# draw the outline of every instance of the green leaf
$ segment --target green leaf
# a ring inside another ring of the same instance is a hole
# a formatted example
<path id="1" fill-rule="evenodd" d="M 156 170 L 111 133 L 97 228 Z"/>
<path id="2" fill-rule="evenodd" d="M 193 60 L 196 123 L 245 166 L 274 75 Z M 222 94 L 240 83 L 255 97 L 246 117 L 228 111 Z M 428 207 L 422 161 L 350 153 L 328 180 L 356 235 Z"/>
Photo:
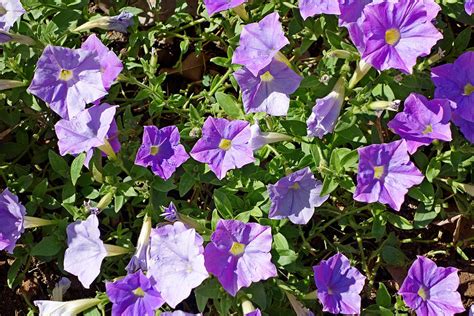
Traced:
<path id="1" fill-rule="evenodd" d="M 215 95 L 217 101 L 219 105 L 225 112 L 228 115 L 232 118 L 239 119 L 239 118 L 243 118 L 243 113 L 240 107 L 235 99 L 231 96 L 227 94 L 220 92 L 216 92 Z"/>
<path id="2" fill-rule="evenodd" d="M 405 263 L 405 256 L 403 252 L 399 249 L 395 247 L 387 245 L 383 247 L 382 252 L 382 258 L 387 264 L 397 266 L 403 266 Z"/>
<path id="3" fill-rule="evenodd" d="M 420 203 L 416 212 L 414 216 L 414 227 L 417 228 L 423 228 L 425 227 L 433 221 L 437 216 L 441 209 L 437 207 L 427 209 L 424 204 L 425 203 Z"/>
<path id="4" fill-rule="evenodd" d="M 195 179 L 194 178 L 191 174 L 187 173 L 184 174 L 184 175 L 180 177 L 179 187 L 179 193 L 180 197 L 182 197 L 193 187 L 195 183 Z"/>
<path id="5" fill-rule="evenodd" d="M 68 178 L 68 172 L 69 168 L 68 165 L 64 159 L 53 151 L 49 149 L 48 153 L 49 161 L 51 165 L 52 169 L 64 178 Z"/>
<path id="6" fill-rule="evenodd" d="M 380 281 L 378 291 L 377 289 L 376 301 L 379 306 L 383 306 L 384 307 L 389 308 L 392 306 L 390 293 L 388 291 L 385 285 L 381 282 Z"/>
<path id="7" fill-rule="evenodd" d="M 393 213 L 389 212 L 385 212 L 383 215 L 387 221 L 397 228 L 405 230 L 411 230 L 414 228 L 412 223 L 410 221 L 403 217 Z"/>
<path id="8" fill-rule="evenodd" d="M 338 186 L 339 185 L 337 181 L 334 177 L 330 176 L 326 176 L 323 182 L 323 186 L 320 195 L 322 196 L 327 195 L 334 191 Z"/>
<path id="9" fill-rule="evenodd" d="M 16 259 L 10 267 L 7 274 L 7 284 L 9 288 L 13 288 L 16 284 L 18 280 L 16 280 L 20 269 L 25 261 L 26 261 L 26 257 L 22 257 L 24 258 L 20 258 Z"/>
<path id="10" fill-rule="evenodd" d="M 287 121 L 282 121 L 280 122 L 283 127 L 287 132 L 288 134 L 296 136 L 306 136 L 307 134 L 307 127 L 305 123 L 300 121 L 294 120 L 285 120 Z"/>
<path id="11" fill-rule="evenodd" d="M 84 164 L 84 162 L 86 158 L 86 153 L 81 153 L 74 159 L 71 165 L 70 175 L 72 184 L 75 186 L 75 185 L 81 174 L 81 171 Z"/>
<path id="12" fill-rule="evenodd" d="M 441 170 L 441 163 L 436 157 L 432 159 L 431 160 L 427 167 L 425 175 L 428 181 L 431 182 L 437 177 Z"/>
<path id="13" fill-rule="evenodd" d="M 223 218 L 225 218 L 229 219 L 233 218 L 233 210 L 231 202 L 227 195 L 224 191 L 217 189 L 214 192 L 213 198 L 217 209 Z"/>
<path id="14" fill-rule="evenodd" d="M 57 254 L 58 254 L 62 247 L 62 243 L 52 236 L 47 236 L 42 239 L 39 243 L 32 247 L 30 254 L 33 256 L 53 256 Z"/>

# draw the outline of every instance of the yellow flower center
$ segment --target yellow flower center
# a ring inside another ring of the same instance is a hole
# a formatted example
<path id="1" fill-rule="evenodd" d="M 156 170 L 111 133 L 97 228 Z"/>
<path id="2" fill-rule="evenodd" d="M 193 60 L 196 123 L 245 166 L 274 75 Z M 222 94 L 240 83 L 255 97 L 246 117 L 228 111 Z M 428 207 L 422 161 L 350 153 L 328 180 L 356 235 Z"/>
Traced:
<path id="1" fill-rule="evenodd" d="M 379 179 L 381 178 L 384 172 L 384 166 L 375 166 L 374 169 L 374 178 Z"/>
<path id="2" fill-rule="evenodd" d="M 400 39 L 401 35 L 399 31 L 397 29 L 393 28 L 390 29 L 385 32 L 385 39 L 386 43 L 390 45 L 394 45 L 397 44 Z"/>
<path id="3" fill-rule="evenodd" d="M 295 182 L 290 188 L 294 190 L 296 190 L 300 189 L 300 186 L 298 182 Z"/>
<path id="4" fill-rule="evenodd" d="M 243 253 L 245 249 L 245 245 L 237 242 L 233 242 L 232 247 L 231 245 L 230 253 L 235 256 L 237 256 Z"/>
<path id="5" fill-rule="evenodd" d="M 421 298 L 425 301 L 429 298 L 427 293 L 424 287 L 420 287 L 417 293 Z"/>
<path id="6" fill-rule="evenodd" d="M 464 95 L 467 95 L 468 96 L 474 92 L 474 86 L 470 83 L 469 83 L 465 85 L 464 90 Z"/>
<path id="7" fill-rule="evenodd" d="M 333 294 L 333 292 L 332 288 L 328 287 L 327 290 L 328 294 L 331 295 Z"/>
<path id="8" fill-rule="evenodd" d="M 268 71 L 266 72 L 260 76 L 260 79 L 265 82 L 268 82 L 273 80 L 274 78 L 272 74 Z"/>
<path id="9" fill-rule="evenodd" d="M 73 72 L 70 70 L 63 69 L 60 71 L 59 78 L 61 80 L 66 81 L 70 80 L 73 76 Z"/>
<path id="10" fill-rule="evenodd" d="M 7 11 L 1 4 L 0 7 L 0 16 L 2 16 L 6 14 L 7 12 Z"/>
<path id="11" fill-rule="evenodd" d="M 145 293 L 142 288 L 138 287 L 139 288 L 136 288 L 133 292 L 134 295 L 140 297 L 144 297 L 145 295 Z"/>
<path id="12" fill-rule="evenodd" d="M 151 146 L 150 149 L 150 155 L 154 156 L 158 154 L 160 149 L 160 147 L 158 146 Z"/>
<path id="13" fill-rule="evenodd" d="M 225 138 L 221 140 L 219 144 L 219 148 L 223 150 L 227 150 L 226 151 L 230 149 L 231 147 L 232 141 L 228 139 L 225 139 Z"/>
<path id="14" fill-rule="evenodd" d="M 425 130 L 421 133 L 425 135 L 430 133 L 433 132 L 433 129 L 431 124 L 427 125 L 425 129 Z"/>

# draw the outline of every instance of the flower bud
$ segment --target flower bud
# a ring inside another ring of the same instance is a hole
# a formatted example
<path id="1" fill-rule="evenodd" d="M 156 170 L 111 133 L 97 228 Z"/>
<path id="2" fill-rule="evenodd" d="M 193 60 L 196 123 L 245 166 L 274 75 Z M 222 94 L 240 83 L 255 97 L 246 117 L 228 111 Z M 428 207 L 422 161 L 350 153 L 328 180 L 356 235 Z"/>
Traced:
<path id="1" fill-rule="evenodd" d="M 19 87 L 25 86 L 27 85 L 23 82 L 14 80 L 2 80 L 4 79 L 0 80 L 0 91 L 4 90 L 11 89 Z"/>
<path id="2" fill-rule="evenodd" d="M 261 132 L 260 128 L 258 124 L 253 124 L 251 127 L 251 137 L 249 143 L 251 147 L 254 151 L 259 149 L 268 144 L 284 141 L 291 141 L 292 137 L 284 134 L 272 132 Z"/>
<path id="3" fill-rule="evenodd" d="M 349 82 L 349 89 L 353 89 L 357 84 L 368 72 L 371 68 L 372 66 L 362 60 L 360 60 L 354 73 L 352 77 Z"/>
<path id="4" fill-rule="evenodd" d="M 92 298 L 87 299 L 82 299 L 65 302 L 56 301 L 42 300 L 34 301 L 34 303 L 39 309 L 39 316 L 52 316 L 69 315 L 71 316 L 76 315 L 94 306 L 98 305 L 101 301 L 100 299 Z"/>
<path id="5" fill-rule="evenodd" d="M 133 25 L 133 14 L 128 12 L 123 11 L 119 15 L 110 17 L 100 17 L 90 21 L 80 26 L 73 30 L 73 32 L 81 32 L 89 30 L 93 28 L 99 28 L 107 30 L 112 30 L 124 33 L 127 33 L 127 28 Z"/>

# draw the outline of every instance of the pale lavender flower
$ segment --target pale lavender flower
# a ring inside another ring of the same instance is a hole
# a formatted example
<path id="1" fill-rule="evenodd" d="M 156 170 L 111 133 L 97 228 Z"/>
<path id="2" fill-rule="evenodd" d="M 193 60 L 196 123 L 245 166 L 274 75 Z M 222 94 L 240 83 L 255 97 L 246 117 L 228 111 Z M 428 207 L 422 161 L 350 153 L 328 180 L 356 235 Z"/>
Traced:
<path id="1" fill-rule="evenodd" d="M 296 224 L 307 224 L 313 216 L 315 208 L 320 206 L 328 199 L 329 195 L 320 196 L 323 186 L 321 181 L 316 180 L 309 167 L 306 167 L 287 176 L 281 179 L 273 185 L 268 185 L 268 190 L 271 203 L 269 214 L 269 218 L 274 219 L 280 219 L 287 218 L 292 222 Z"/>
<path id="2" fill-rule="evenodd" d="M 277 276 L 276 266 L 271 262 L 272 235 L 270 226 L 263 226 L 256 223 L 245 223 L 235 220 L 220 220 L 217 224 L 215 232 L 211 235 L 211 242 L 205 247 L 205 264 L 208 271 L 216 276 L 223 287 L 230 295 L 235 296 L 241 287 L 247 287 L 256 282 Z"/>
<path id="3" fill-rule="evenodd" d="M 338 253 L 327 260 L 322 260 L 318 265 L 313 266 L 314 278 L 317 288 L 317 295 L 319 300 L 323 306 L 323 311 L 329 312 L 333 314 L 360 314 L 361 302 L 361 298 L 360 293 L 363 289 L 366 277 L 361 274 L 357 269 L 351 266 L 347 257 L 340 253 Z"/>
<path id="4" fill-rule="evenodd" d="M 152 225 L 151 217 L 145 214 L 137 243 L 135 252 L 125 269 L 129 274 L 137 271 L 138 270 L 147 271 L 149 258 L 150 254 L 150 237 Z"/>
<path id="5" fill-rule="evenodd" d="M 112 303 L 112 316 L 134 315 L 147 316 L 154 316 L 156 310 L 164 304 L 164 300 L 154 286 L 155 285 L 155 281 L 146 277 L 141 270 L 132 274 L 128 274 L 125 278 L 112 282 L 106 282 L 106 293 Z"/>
<path id="6" fill-rule="evenodd" d="M 387 204 L 395 210 L 399 211 L 407 193 L 409 188 L 422 182 L 424 177 L 420 171 L 410 160 L 407 145 L 405 140 L 401 140 L 383 144 L 376 144 L 364 147 L 358 149 L 359 157 L 359 162 L 356 189 L 353 196 L 355 200 L 368 203 L 379 202 L 383 204 Z"/>
<path id="7" fill-rule="evenodd" d="M 325 135 L 333 131 L 343 105 L 345 93 L 344 81 L 341 77 L 336 83 L 333 89 L 326 97 L 316 100 L 316 103 L 312 110 L 312 112 L 307 121 L 307 130 L 308 136 L 311 136 L 321 138 Z"/>
<path id="8" fill-rule="evenodd" d="M 188 297 L 193 289 L 200 285 L 209 276 L 204 265 L 203 244 L 203 239 L 194 229 L 188 228 L 181 222 L 176 222 L 172 225 L 167 225 L 154 229 L 151 234 L 150 251 L 150 259 L 148 262 L 148 275 L 153 277 L 156 282 L 156 288 L 169 306 L 174 307 Z"/>
<path id="9" fill-rule="evenodd" d="M 166 180 L 170 178 L 179 166 L 189 159 L 189 156 L 186 152 L 184 146 L 180 144 L 180 135 L 176 126 L 170 126 L 159 129 L 155 126 L 145 126 L 144 129 L 142 144 L 137 153 L 135 160 L 135 164 L 145 167 L 150 166 L 154 174 L 157 175 Z"/>
<path id="10" fill-rule="evenodd" d="M 32 81 L 27 91 L 48 103 L 52 110 L 58 114 L 64 119 L 71 119 L 86 108 L 86 104 L 94 102 L 107 94 L 102 82 L 101 66 L 97 57 L 97 53 L 81 49 L 72 49 L 61 47 L 48 45 L 44 50 L 40 58 L 37 63 L 37 67 Z"/>
<path id="11" fill-rule="evenodd" d="M 111 86 L 120 73 L 122 71 L 123 67 L 122 63 L 115 53 L 107 48 L 97 37 L 94 33 L 87 38 L 87 40 L 82 44 L 81 48 L 85 50 L 97 53 L 98 58 L 100 62 L 100 69 L 102 76 L 102 82 L 105 89 L 109 90 Z"/>
<path id="12" fill-rule="evenodd" d="M 288 40 L 285 36 L 282 26 L 280 22 L 278 13 L 271 13 L 258 22 L 245 25 L 241 31 L 239 45 L 233 54 L 232 63 L 243 65 L 255 76 L 257 76 L 260 70 L 270 64 L 273 59 L 285 45 L 289 44 Z"/>
<path id="13" fill-rule="evenodd" d="M 429 100 L 422 95 L 411 93 L 405 101 L 404 106 L 404 111 L 396 115 L 388 124 L 389 128 L 406 140 L 409 154 L 413 154 L 419 147 L 430 144 L 437 139 L 445 141 L 451 141 L 451 136 L 450 123 L 452 102 L 446 99 L 439 99 Z"/>
<path id="14" fill-rule="evenodd" d="M 62 156 L 69 154 L 76 155 L 85 152 L 87 157 L 85 164 L 87 167 L 89 161 L 92 156 L 94 148 L 103 148 L 108 144 L 112 145 L 110 149 L 116 152 L 120 150 L 120 144 L 117 138 L 117 127 L 114 118 L 116 110 L 116 106 L 112 106 L 104 103 L 104 104 L 91 107 L 79 112 L 75 117 L 70 120 L 62 119 L 55 124 L 55 129 L 58 140 L 59 151 Z"/>
<path id="15" fill-rule="evenodd" d="M 11 193 L 6 187 L 0 195 L 0 250 L 5 250 L 12 254 L 18 240 L 24 231 L 24 222 L 26 213 L 26 209 L 19 201 L 18 197 Z"/>
<path id="16" fill-rule="evenodd" d="M 248 122 L 240 120 L 229 121 L 225 119 L 208 117 L 206 120 L 202 129 L 202 137 L 195 145 L 191 151 L 191 156 L 197 161 L 208 164 L 210 169 L 215 173 L 218 179 L 223 179 L 229 169 L 240 168 L 249 163 L 253 163 L 255 159 L 253 155 L 253 151 L 250 145 L 251 130 Z"/>
<path id="17" fill-rule="evenodd" d="M 248 1 L 246 0 L 204 0 L 204 4 L 205 4 L 208 15 L 210 16 L 216 13 L 234 8 Z"/>
<path id="18" fill-rule="evenodd" d="M 451 267 L 437 267 L 436 263 L 429 259 L 423 256 L 417 256 L 417 259 L 413 262 L 403 283 L 398 293 L 402 296 L 406 304 L 415 311 L 418 316 L 432 315 L 449 316 L 465 311 L 460 294 L 457 290 L 459 284 L 458 269 Z"/>
<path id="19" fill-rule="evenodd" d="M 340 14 L 339 1 L 337 0 L 299 0 L 299 5 L 300 13 L 304 20 L 305 20 L 309 17 L 320 14 L 333 14 L 338 15 Z"/>
<path id="20" fill-rule="evenodd" d="M 26 11 L 22 6 L 20 0 L 0 0 L 0 29 L 7 31 L 12 27 L 15 23 Z"/>
<path id="21" fill-rule="evenodd" d="M 273 59 L 271 63 L 259 71 L 256 76 L 250 71 L 244 67 L 235 72 L 234 76 L 242 91 L 242 96 L 244 108 L 246 113 L 264 112 L 270 115 L 279 116 L 287 115 L 290 101 L 289 95 L 295 92 L 299 86 L 302 78 L 283 62 Z"/>
<path id="22" fill-rule="evenodd" d="M 100 270 L 103 259 L 107 256 L 107 251 L 102 240 L 100 239 L 99 222 L 96 215 L 91 215 L 84 221 L 79 221 L 69 224 L 67 228 L 67 241 L 68 247 L 65 252 L 64 257 L 64 270 L 72 274 L 77 276 L 79 280 L 85 288 L 89 288 L 91 283 L 95 280 L 100 273 Z"/>

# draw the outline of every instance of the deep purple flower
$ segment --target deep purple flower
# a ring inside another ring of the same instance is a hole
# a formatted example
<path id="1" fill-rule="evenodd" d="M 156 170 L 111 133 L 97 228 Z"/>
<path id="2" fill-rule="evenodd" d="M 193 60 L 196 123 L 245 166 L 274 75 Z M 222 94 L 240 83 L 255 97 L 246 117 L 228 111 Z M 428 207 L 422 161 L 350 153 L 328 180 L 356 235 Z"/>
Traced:
<path id="1" fill-rule="evenodd" d="M 248 1 L 246 0 L 204 0 L 204 4 L 205 4 L 208 15 L 210 16 L 216 13 L 234 8 Z"/>
<path id="2" fill-rule="evenodd" d="M 465 10 L 468 15 L 472 15 L 472 14 L 474 11 L 474 0 L 465 0 L 464 5 Z"/>
<path id="3" fill-rule="evenodd" d="M 170 202 L 169 206 L 165 208 L 162 214 L 160 215 L 163 216 L 167 221 L 172 222 L 177 221 L 178 217 L 178 215 L 176 207 L 173 202 Z"/>
<path id="4" fill-rule="evenodd" d="M 327 195 L 321 197 L 320 194 L 323 186 L 321 181 L 316 180 L 309 167 L 306 167 L 287 176 L 281 179 L 273 185 L 268 185 L 268 190 L 271 202 L 269 214 L 269 218 L 274 219 L 280 219 L 287 218 L 292 222 L 296 224 L 304 224 L 308 223 L 314 213 L 315 207 L 319 207 L 330 197 Z"/>
<path id="5" fill-rule="evenodd" d="M 17 196 L 13 194 L 6 187 L 0 195 L 0 250 L 5 250 L 10 253 L 12 253 L 17 241 L 21 236 L 24 230 L 24 218 L 26 213 L 26 209 L 19 201 Z"/>
<path id="6" fill-rule="evenodd" d="M 228 121 L 228 119 L 208 117 L 206 120 L 202 129 L 202 138 L 197 141 L 190 154 L 197 161 L 208 164 L 210 169 L 215 173 L 218 179 L 223 179 L 228 170 L 242 167 L 247 164 L 255 162 L 253 151 L 249 143 L 251 135 L 250 127 L 248 122 L 240 120 Z"/>
<path id="7" fill-rule="evenodd" d="M 62 156 L 69 154 L 76 155 L 85 152 L 87 156 L 85 165 L 88 166 L 88 162 L 92 156 L 94 148 L 106 146 L 110 144 L 113 151 L 116 152 L 121 148 L 117 138 L 117 127 L 114 118 L 116 110 L 116 106 L 112 106 L 108 104 L 103 104 L 88 108 L 82 111 L 70 120 L 62 119 L 55 124 L 55 129 L 58 140 L 59 151 Z"/>
<path id="8" fill-rule="evenodd" d="M 100 274 L 100 270 L 103 259 L 107 256 L 107 251 L 102 240 L 100 239 L 99 222 L 96 215 L 90 215 L 85 221 L 79 221 L 69 224 L 67 228 L 67 241 L 68 247 L 65 252 L 64 257 L 64 270 L 72 274 L 77 276 L 79 280 L 85 288 L 89 288 L 91 284 L 96 278 Z"/>
<path id="9" fill-rule="evenodd" d="M 244 65 L 254 76 L 258 75 L 260 70 L 269 65 L 275 56 L 286 45 L 290 43 L 285 36 L 282 26 L 280 22 L 278 13 L 271 13 L 258 22 L 245 25 L 241 31 L 239 45 L 233 54 L 232 63 Z"/>
<path id="10" fill-rule="evenodd" d="M 273 277 L 277 275 L 276 267 L 271 261 L 272 234 L 270 226 L 263 226 L 256 223 L 244 223 L 237 220 L 220 220 L 217 224 L 215 232 L 211 235 L 211 242 L 205 247 L 205 264 L 208 271 L 216 276 L 223 287 L 230 295 L 235 296 L 240 288 L 249 286 L 253 283 Z"/>
<path id="11" fill-rule="evenodd" d="M 131 315 L 135 315 L 154 316 L 156 310 L 164 304 L 164 300 L 154 286 L 154 280 L 146 277 L 141 270 L 133 274 L 129 274 L 125 278 L 112 282 L 106 282 L 106 292 L 112 304 L 112 316 Z"/>
<path id="12" fill-rule="evenodd" d="M 423 180 L 424 176 L 410 160 L 408 152 L 407 145 L 405 140 L 401 140 L 383 144 L 376 144 L 364 147 L 358 149 L 359 157 L 359 162 L 357 180 L 357 186 L 354 195 L 355 200 L 368 203 L 379 202 L 383 204 L 387 204 L 395 210 L 399 211 L 401 206 L 404 201 L 405 195 L 412 186 L 420 184 Z"/>
<path id="13" fill-rule="evenodd" d="M 299 5 L 300 13 L 304 20 L 305 20 L 309 17 L 319 14 L 332 14 L 339 15 L 340 13 L 339 3 L 338 0 L 299 0 Z"/>
<path id="14" fill-rule="evenodd" d="M 20 0 L 0 0 L 0 29 L 7 31 L 11 28 L 20 17 L 26 12 L 22 6 Z"/>
<path id="15" fill-rule="evenodd" d="M 245 314 L 245 316 L 262 316 L 260 309 L 256 308 L 258 309 L 255 309 L 255 310 Z"/>
<path id="16" fill-rule="evenodd" d="M 9 33 L 0 31 L 0 44 L 2 44 L 10 42 L 12 40 L 12 36 Z"/>
<path id="17" fill-rule="evenodd" d="M 159 129 L 155 126 L 145 126 L 144 129 L 142 144 L 137 153 L 135 160 L 135 164 L 145 167 L 151 166 L 153 173 L 166 180 L 170 178 L 179 166 L 189 159 L 189 156 L 186 152 L 184 146 L 180 144 L 180 135 L 176 126 L 170 126 Z"/>
<path id="18" fill-rule="evenodd" d="M 363 289 L 366 277 L 361 274 L 355 267 L 351 267 L 350 262 L 347 257 L 340 253 L 338 253 L 327 260 L 322 260 L 318 265 L 313 266 L 314 278 L 317 288 L 317 296 L 323 306 L 323 311 L 329 312 L 333 314 L 359 314 L 361 306 L 361 298 L 360 293 Z"/>
<path id="19" fill-rule="evenodd" d="M 430 53 L 431 49 L 442 36 L 428 17 L 426 6 L 423 1 L 419 0 L 415 1 L 411 0 L 400 0 L 395 2 L 385 2 L 369 5 L 364 8 L 364 17 L 360 26 L 364 36 L 365 48 L 362 54 L 362 58 L 377 69 L 382 70 L 393 68 L 398 69 L 406 73 L 412 73 L 412 69 L 415 64 L 418 57 L 426 55 Z"/>
<path id="20" fill-rule="evenodd" d="M 458 269 L 451 267 L 446 268 L 442 267 L 437 267 L 436 263 L 429 259 L 423 256 L 417 256 L 417 259 L 413 262 L 403 283 L 398 293 L 402 296 L 406 304 L 415 311 L 418 316 L 433 315 L 437 315 L 450 316 L 465 310 L 462 303 L 461 296 L 457 290 L 460 281 L 457 273 Z"/>
<path id="21" fill-rule="evenodd" d="M 94 102 L 107 94 L 102 82 L 101 67 L 97 57 L 97 53 L 80 49 L 75 50 L 67 48 L 48 45 L 44 50 L 37 64 L 37 68 L 32 81 L 28 89 L 28 92 L 35 95 L 48 103 L 52 110 L 58 114 L 64 119 L 68 119 L 72 118 L 85 109 L 86 104 Z"/>
<path id="22" fill-rule="evenodd" d="M 98 58 L 100 62 L 100 69 L 102 76 L 102 82 L 105 89 L 109 90 L 111 86 L 120 73 L 122 71 L 123 67 L 122 63 L 115 53 L 107 48 L 97 37 L 94 33 L 87 38 L 87 40 L 82 44 L 81 48 L 85 50 L 97 53 Z"/>
<path id="23" fill-rule="evenodd" d="M 148 274 L 152 276 L 156 282 L 156 288 L 169 306 L 174 307 L 188 297 L 193 289 L 200 285 L 209 276 L 204 265 L 203 245 L 203 239 L 194 229 L 188 228 L 181 222 L 177 222 L 172 225 L 167 225 L 154 229 L 151 234 L 150 255 Z"/>
<path id="24" fill-rule="evenodd" d="M 238 83 L 242 91 L 242 96 L 244 108 L 246 113 L 264 112 L 270 115 L 279 116 L 287 115 L 290 101 L 289 95 L 295 92 L 299 86 L 302 78 L 283 62 L 273 59 L 269 65 L 260 70 L 256 76 L 255 76 L 245 67 L 235 72 L 234 76 Z"/>
<path id="25" fill-rule="evenodd" d="M 451 117 L 451 110 L 452 102 L 445 99 L 435 99 L 430 101 L 422 95 L 411 93 L 405 101 L 404 106 L 404 111 L 396 115 L 388 124 L 389 128 L 406 140 L 408 151 L 412 155 L 421 146 L 432 144 L 432 141 L 437 139 L 447 141 L 452 141 L 450 126 L 449 122 Z"/>
<path id="26" fill-rule="evenodd" d="M 474 52 L 466 52 L 458 57 L 452 64 L 447 64 L 432 68 L 432 79 L 435 85 L 435 97 L 448 99 L 456 103 L 456 108 L 453 112 L 452 117 L 452 121 L 458 126 L 465 137 L 472 143 L 474 143 L 474 81 L 474 76 L 471 70 L 474 65 Z"/>
<path id="27" fill-rule="evenodd" d="M 308 136 L 311 136 L 321 138 L 325 135 L 333 131 L 340 113 L 344 100 L 345 92 L 344 81 L 342 78 L 338 80 L 333 89 L 326 97 L 316 100 L 316 103 L 312 110 L 312 112 L 307 121 L 307 130 Z"/>

